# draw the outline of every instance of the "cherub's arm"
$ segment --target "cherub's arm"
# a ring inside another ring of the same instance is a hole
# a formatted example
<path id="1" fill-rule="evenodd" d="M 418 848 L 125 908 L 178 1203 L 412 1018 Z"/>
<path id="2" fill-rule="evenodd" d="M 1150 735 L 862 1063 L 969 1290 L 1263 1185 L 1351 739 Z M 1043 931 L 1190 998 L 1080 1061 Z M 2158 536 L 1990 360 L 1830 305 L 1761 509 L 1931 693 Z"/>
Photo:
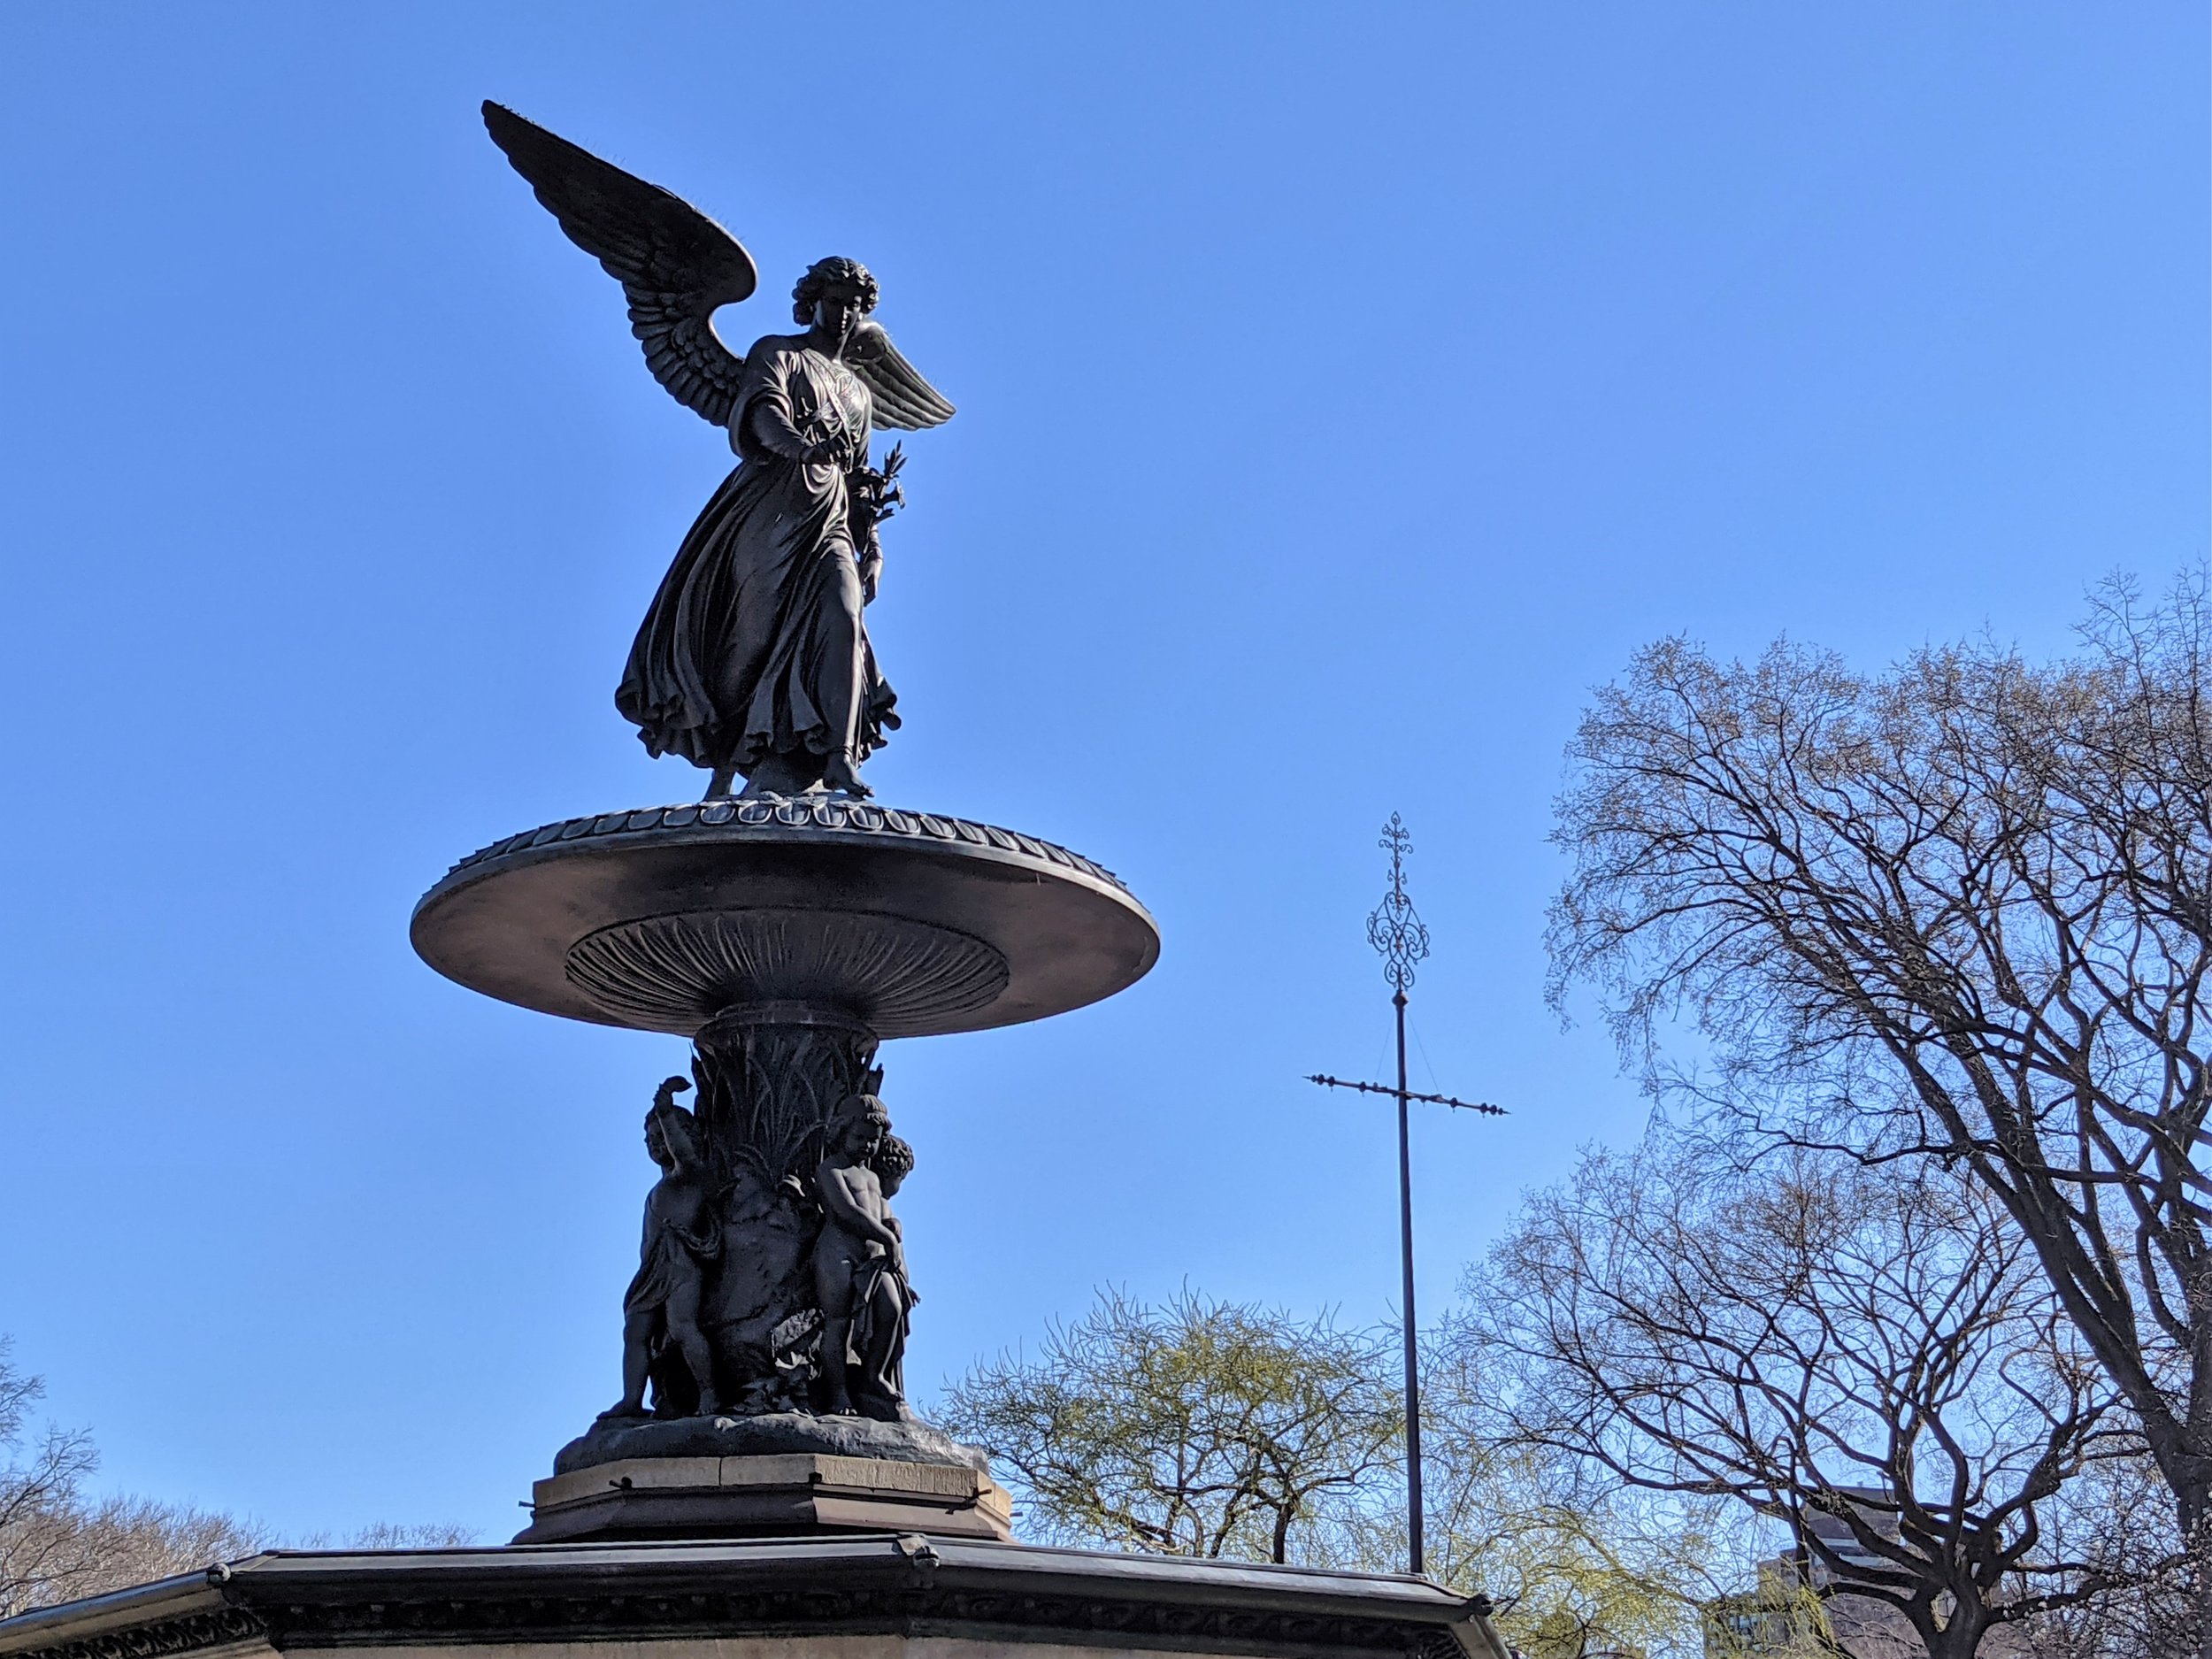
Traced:
<path id="1" fill-rule="evenodd" d="M 845 1180 L 846 1170 L 826 1164 L 818 1171 L 817 1185 L 825 1210 L 841 1229 L 884 1246 L 887 1249 L 896 1250 L 901 1243 L 898 1234 L 878 1218 L 867 1213 L 854 1198 Z"/>

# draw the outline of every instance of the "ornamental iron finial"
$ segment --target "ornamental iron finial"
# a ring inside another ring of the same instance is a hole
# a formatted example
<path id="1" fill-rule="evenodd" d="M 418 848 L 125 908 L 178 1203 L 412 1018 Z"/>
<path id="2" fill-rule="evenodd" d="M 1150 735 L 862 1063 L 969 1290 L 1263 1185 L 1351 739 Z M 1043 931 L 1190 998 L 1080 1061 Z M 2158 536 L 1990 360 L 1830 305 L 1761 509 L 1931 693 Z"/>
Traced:
<path id="1" fill-rule="evenodd" d="M 1429 931 L 1417 917 L 1403 883 L 1403 858 L 1411 849 L 1411 839 L 1400 814 L 1394 810 L 1378 844 L 1391 854 L 1391 887 L 1378 908 L 1367 918 L 1368 942 L 1384 959 L 1384 974 L 1395 996 L 1402 998 L 1415 979 L 1415 964 L 1429 955 Z"/>

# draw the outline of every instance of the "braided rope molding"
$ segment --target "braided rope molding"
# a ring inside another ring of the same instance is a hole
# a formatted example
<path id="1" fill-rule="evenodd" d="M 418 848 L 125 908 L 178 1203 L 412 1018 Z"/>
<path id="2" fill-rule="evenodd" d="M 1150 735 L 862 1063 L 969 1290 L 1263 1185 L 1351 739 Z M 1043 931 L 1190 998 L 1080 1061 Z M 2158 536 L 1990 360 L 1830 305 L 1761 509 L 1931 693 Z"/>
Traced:
<path id="1" fill-rule="evenodd" d="M 1175 1604 L 1171 1601 L 957 1588 L 923 1583 L 907 1587 L 861 1585 L 709 1594 L 580 1595 L 525 1592 L 511 1597 L 371 1598 L 357 1601 L 266 1604 L 257 1612 L 237 1606 L 20 1652 L 12 1659 L 160 1659 L 261 1638 L 280 1649 L 407 1645 L 410 1638 L 439 1637 L 463 1642 L 672 1638 L 690 1635 L 801 1635 L 882 1632 L 916 1635 L 983 1633 L 1018 1641 L 1077 1636 L 1105 1640 L 1102 1645 L 1265 1655 L 1367 1653 L 1379 1659 L 1459 1659 L 1460 1648 L 1445 1630 L 1432 1624 L 1264 1609 Z M 1486 1597 L 1472 1605 L 1487 1613 Z"/>
<path id="2" fill-rule="evenodd" d="M 256 1613 L 235 1606 L 107 1632 L 101 1635 L 23 1651 L 12 1659 L 158 1659 L 268 1636 L 269 1625 Z"/>
<path id="3" fill-rule="evenodd" d="M 790 798 L 772 796 L 726 799 L 572 818 L 507 837 L 459 860 L 449 875 L 508 854 L 550 844 L 618 834 L 701 828 L 798 828 L 988 847 L 1042 860 L 1096 878 L 1127 894 L 1130 889 L 1114 872 L 1079 854 L 1041 839 L 973 821 L 827 796 Z"/>
<path id="4" fill-rule="evenodd" d="M 1041 1632 L 1106 1639 L 1103 1645 L 1261 1655 L 1371 1653 L 1379 1659 L 1420 1659 L 1424 1631 L 1377 1620 L 1266 1609 L 1178 1606 L 1166 1602 L 956 1588 L 855 1586 L 672 1595 L 542 1596 L 502 1601 L 447 1601 L 269 1609 L 281 1647 L 358 1646 L 367 1642 L 413 1645 L 426 1638 L 484 1640 L 664 1638 L 687 1635 L 801 1636 L 818 1633 L 989 1634 L 1010 1640 L 1036 1640 Z"/>

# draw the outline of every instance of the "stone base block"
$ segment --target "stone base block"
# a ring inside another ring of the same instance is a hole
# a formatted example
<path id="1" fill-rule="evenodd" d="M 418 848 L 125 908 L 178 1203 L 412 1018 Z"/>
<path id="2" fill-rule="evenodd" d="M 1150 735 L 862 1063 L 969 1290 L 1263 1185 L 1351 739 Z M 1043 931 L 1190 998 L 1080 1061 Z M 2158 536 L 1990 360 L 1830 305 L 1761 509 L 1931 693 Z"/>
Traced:
<path id="1" fill-rule="evenodd" d="M 796 1454 L 817 1454 L 833 1459 L 961 1465 L 978 1471 L 988 1470 L 984 1452 L 954 1440 L 936 1428 L 918 1419 L 890 1423 L 855 1416 L 822 1416 L 788 1411 L 754 1416 L 654 1419 L 600 1418 L 586 1433 L 562 1448 L 553 1463 L 556 1477 L 617 1463 L 744 1459 Z"/>
<path id="2" fill-rule="evenodd" d="M 1010 1538 L 1009 1496 L 984 1471 L 964 1466 L 806 1454 L 642 1458 L 597 1464 L 534 1483 L 531 1524 L 512 1541 L 523 1545 L 588 1539 L 726 1538 L 829 1531 L 917 1532 L 1006 1541 Z"/>

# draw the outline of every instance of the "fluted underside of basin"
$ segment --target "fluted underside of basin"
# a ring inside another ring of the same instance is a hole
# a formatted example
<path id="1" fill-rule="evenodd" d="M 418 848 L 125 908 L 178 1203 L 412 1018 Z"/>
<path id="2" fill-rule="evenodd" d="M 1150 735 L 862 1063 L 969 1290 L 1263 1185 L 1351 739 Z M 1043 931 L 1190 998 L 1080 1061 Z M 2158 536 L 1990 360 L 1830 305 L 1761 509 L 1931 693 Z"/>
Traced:
<path id="1" fill-rule="evenodd" d="M 841 1012 L 886 1038 L 1007 1025 L 1079 1008 L 1133 984 L 1158 956 L 1153 919 L 1110 872 L 1064 849 L 1002 828 L 832 797 L 727 802 L 600 815 L 511 837 L 460 863 L 418 904 L 411 933 L 418 951 L 442 973 L 488 995 L 571 1018 L 691 1035 L 717 1013 L 753 1005 L 789 1004 Z"/>
<path id="2" fill-rule="evenodd" d="M 945 928 L 879 915 L 764 909 L 657 917 L 614 925 L 578 941 L 567 952 L 566 977 L 601 1005 L 656 1027 L 696 1023 L 734 1005 L 812 1001 L 824 985 L 846 987 L 845 998 L 832 998 L 879 1033 L 895 1035 L 937 1026 L 988 1005 L 1004 991 L 1010 977 L 1006 959 L 990 945 Z"/>

